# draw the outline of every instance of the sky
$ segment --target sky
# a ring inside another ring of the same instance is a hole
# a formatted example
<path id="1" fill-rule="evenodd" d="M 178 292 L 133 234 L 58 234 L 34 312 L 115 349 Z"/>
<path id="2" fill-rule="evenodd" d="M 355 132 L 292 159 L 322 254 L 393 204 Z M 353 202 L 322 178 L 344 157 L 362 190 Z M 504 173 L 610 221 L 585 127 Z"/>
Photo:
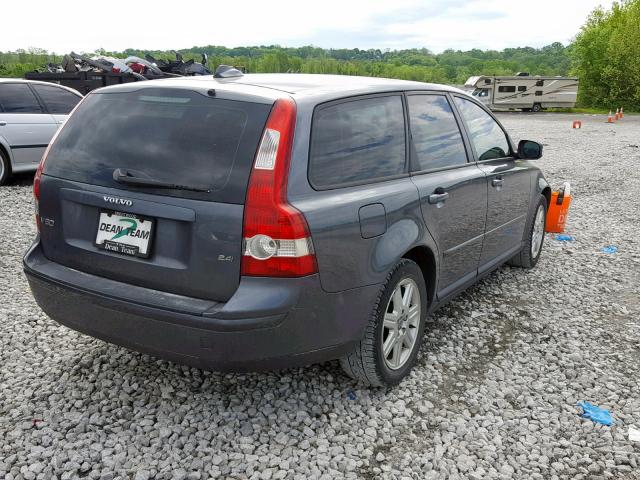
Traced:
<path id="1" fill-rule="evenodd" d="M 147 0 L 113 0 L 107 3 L 94 1 L 4 0 L 1 8 L 3 20 L 0 30 L 0 51 L 37 47 L 58 53 L 77 52 L 90 52 L 100 48 L 110 51 L 119 51 L 128 48 L 162 50 L 188 48 L 193 46 L 218 45 L 230 47 L 274 44 L 293 47 L 311 45 L 326 48 L 374 48 L 385 49 L 426 48 L 437 53 L 447 49 L 500 49 L 522 46 L 540 47 L 557 41 L 567 44 L 579 30 L 591 10 L 599 5 L 609 8 L 614 0 L 538 0 L 534 2 L 517 0 L 324 0 L 311 2 L 303 0 L 260 0 L 210 1 L 184 0 L 169 3 Z"/>

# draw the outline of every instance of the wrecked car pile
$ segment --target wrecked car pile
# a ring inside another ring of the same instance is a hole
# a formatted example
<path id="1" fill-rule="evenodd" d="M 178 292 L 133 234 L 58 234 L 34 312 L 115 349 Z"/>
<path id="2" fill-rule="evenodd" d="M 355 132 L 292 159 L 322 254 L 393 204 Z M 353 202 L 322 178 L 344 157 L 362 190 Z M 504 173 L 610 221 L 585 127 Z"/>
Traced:
<path id="1" fill-rule="evenodd" d="M 72 52 L 64 56 L 61 64 L 47 64 L 44 71 L 29 72 L 25 74 L 25 79 L 50 82 L 59 84 L 72 88 L 84 94 L 100 87 L 130 82 L 182 76 L 205 75 L 213 74 L 207 66 L 208 58 L 206 54 L 202 54 L 200 64 L 191 59 L 184 61 L 182 54 L 174 51 L 175 60 L 155 59 L 151 54 L 145 54 L 145 58 L 130 56 L 124 59 L 106 56 L 97 56 L 89 57 Z"/>

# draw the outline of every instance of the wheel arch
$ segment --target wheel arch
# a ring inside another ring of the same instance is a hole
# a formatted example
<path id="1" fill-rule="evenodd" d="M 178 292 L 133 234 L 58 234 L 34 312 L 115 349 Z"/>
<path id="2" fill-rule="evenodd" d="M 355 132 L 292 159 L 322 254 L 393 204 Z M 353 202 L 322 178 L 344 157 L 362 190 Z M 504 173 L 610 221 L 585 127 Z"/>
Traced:
<path id="1" fill-rule="evenodd" d="M 10 149 L 8 144 L 5 139 L 1 136 L 0 137 L 0 150 L 6 157 L 9 163 L 9 166 L 12 167 L 13 165 L 13 159 L 11 149 Z"/>
<path id="2" fill-rule="evenodd" d="M 546 198 L 547 202 L 547 211 L 551 202 L 551 188 L 549 184 L 543 176 L 540 173 L 537 179 L 537 187 L 534 192 L 541 194 Z"/>
<path id="3" fill-rule="evenodd" d="M 7 145 L 5 145 L 4 139 L 0 136 L 0 157 L 6 158 L 7 162 L 7 167 L 6 165 L 7 171 L 3 183 L 12 175 L 13 171 L 13 164 L 11 150 Z"/>
<path id="4" fill-rule="evenodd" d="M 542 191 L 541 194 L 546 198 L 547 202 L 547 210 L 548 210 L 550 205 L 551 199 L 551 190 L 550 186 L 547 185 Z"/>
<path id="5" fill-rule="evenodd" d="M 402 258 L 405 258 L 413 261 L 418 265 L 421 270 L 426 284 L 428 299 L 428 304 L 431 305 L 435 298 L 435 293 L 437 282 L 437 269 L 436 256 L 429 246 L 422 245 L 420 246 L 415 246 L 405 253 Z"/>

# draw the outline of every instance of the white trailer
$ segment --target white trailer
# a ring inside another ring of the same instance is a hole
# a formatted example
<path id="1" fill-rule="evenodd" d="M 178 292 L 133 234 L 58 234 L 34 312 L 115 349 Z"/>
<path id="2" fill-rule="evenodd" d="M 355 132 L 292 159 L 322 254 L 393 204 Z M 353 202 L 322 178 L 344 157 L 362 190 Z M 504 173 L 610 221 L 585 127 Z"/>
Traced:
<path id="1" fill-rule="evenodd" d="M 466 89 L 472 90 L 471 94 L 491 109 L 519 109 L 537 112 L 545 108 L 554 107 L 574 107 L 577 99 L 578 83 L 578 78 L 574 77 L 530 76 L 521 74 L 514 76 L 474 76 L 469 78 L 465 84 Z"/>

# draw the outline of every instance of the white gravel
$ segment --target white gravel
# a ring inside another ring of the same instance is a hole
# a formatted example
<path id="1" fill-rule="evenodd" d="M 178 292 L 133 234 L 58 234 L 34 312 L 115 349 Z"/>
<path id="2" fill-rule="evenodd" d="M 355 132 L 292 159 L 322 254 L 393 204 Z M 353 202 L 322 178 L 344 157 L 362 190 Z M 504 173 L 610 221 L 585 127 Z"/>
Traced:
<path id="1" fill-rule="evenodd" d="M 34 235 L 30 178 L 22 176 L 0 192 L 0 479 L 71 478 L 109 479 L 292 478 L 467 478 L 570 479 L 640 478 L 640 443 L 628 440 L 628 425 L 640 426 L 640 345 L 640 245 L 638 239 L 640 212 L 640 117 L 627 116 L 620 124 L 606 125 L 603 117 L 550 114 L 500 114 L 501 118 L 516 138 L 531 138 L 545 143 L 545 157 L 538 163 L 552 182 L 573 181 L 575 197 L 567 228 L 577 241 L 568 244 L 547 237 L 543 257 L 535 271 L 502 268 L 436 314 L 434 326 L 427 332 L 418 366 L 402 385 L 389 391 L 363 389 L 342 374 L 336 362 L 272 374 L 224 375 L 178 366 L 95 340 L 57 325 L 41 312 L 32 298 L 21 269 L 21 257 Z M 610 409 L 618 424 L 607 428 L 579 417 L 576 403 L 582 399 Z M 619 247 L 614 255 L 599 252 L 607 244 Z M 583 120 L 582 130 L 571 130 L 573 118 Z"/>

